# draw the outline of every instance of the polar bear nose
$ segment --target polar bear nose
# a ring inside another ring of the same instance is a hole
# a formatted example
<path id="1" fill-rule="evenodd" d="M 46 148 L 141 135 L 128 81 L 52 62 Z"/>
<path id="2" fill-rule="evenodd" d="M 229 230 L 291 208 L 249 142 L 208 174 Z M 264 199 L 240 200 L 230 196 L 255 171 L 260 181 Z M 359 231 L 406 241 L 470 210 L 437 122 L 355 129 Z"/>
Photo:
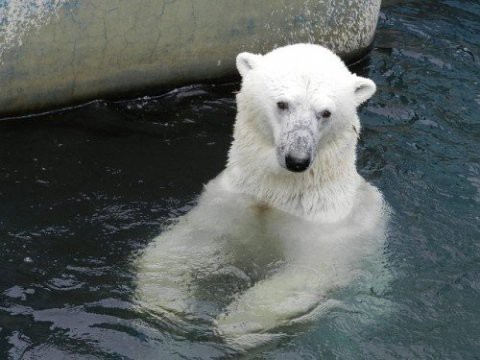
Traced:
<path id="1" fill-rule="evenodd" d="M 306 170 L 310 165 L 311 160 L 309 156 L 307 155 L 298 157 L 292 156 L 288 153 L 285 158 L 285 164 L 287 169 L 293 172 L 301 172 Z"/>

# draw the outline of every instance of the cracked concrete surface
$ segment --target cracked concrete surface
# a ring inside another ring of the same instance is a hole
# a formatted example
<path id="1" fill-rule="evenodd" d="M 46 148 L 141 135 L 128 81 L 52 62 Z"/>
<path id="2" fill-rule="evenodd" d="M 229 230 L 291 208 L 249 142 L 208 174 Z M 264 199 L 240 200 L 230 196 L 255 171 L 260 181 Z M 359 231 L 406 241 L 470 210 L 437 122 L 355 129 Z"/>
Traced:
<path id="1" fill-rule="evenodd" d="M 381 0 L 264 0 L 140 0 L 0 0 L 0 116 L 38 111 L 111 95 L 161 86 L 171 86 L 214 79 L 233 73 L 235 56 L 239 51 L 266 52 L 277 46 L 297 42 L 313 42 L 325 45 L 347 58 L 353 57 L 372 43 Z"/>

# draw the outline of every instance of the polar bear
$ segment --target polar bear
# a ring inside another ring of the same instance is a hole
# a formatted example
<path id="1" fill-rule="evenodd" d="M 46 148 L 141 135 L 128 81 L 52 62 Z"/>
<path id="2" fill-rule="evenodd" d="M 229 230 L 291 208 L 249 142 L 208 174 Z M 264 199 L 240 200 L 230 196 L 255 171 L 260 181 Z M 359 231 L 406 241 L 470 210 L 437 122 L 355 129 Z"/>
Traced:
<path id="1" fill-rule="evenodd" d="M 234 134 L 225 170 L 207 184 L 195 207 L 149 245 L 138 260 L 137 296 L 141 304 L 179 323 L 199 319 L 211 322 L 217 334 L 230 343 L 245 348 L 275 335 L 276 329 L 295 323 L 316 318 L 329 304 L 331 290 L 347 285 L 364 271 L 370 271 L 366 259 L 379 257 L 382 253 L 388 209 L 380 192 L 361 177 L 356 170 L 356 145 L 360 130 L 357 107 L 372 96 L 377 87 L 371 80 L 352 74 L 338 56 L 322 46 L 310 44 L 296 44 L 275 49 L 264 56 L 245 52 L 237 55 L 236 64 L 242 79 L 241 89 L 237 95 L 238 112 L 234 128 Z M 224 302 L 216 307 L 206 301 L 216 290 Z"/>

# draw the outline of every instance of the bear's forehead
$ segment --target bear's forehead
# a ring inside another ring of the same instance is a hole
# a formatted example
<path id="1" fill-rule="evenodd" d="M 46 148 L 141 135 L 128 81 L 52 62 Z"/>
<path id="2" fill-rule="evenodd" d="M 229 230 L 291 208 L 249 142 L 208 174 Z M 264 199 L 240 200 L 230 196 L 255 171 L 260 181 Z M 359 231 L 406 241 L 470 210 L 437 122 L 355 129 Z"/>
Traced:
<path id="1" fill-rule="evenodd" d="M 351 83 L 350 79 L 344 74 L 339 75 L 319 70 L 312 71 L 308 69 L 284 69 L 275 70 L 270 68 L 268 72 L 261 75 L 262 81 L 270 94 L 275 95 L 275 94 L 288 95 L 293 98 L 307 95 L 310 97 L 316 94 L 321 95 L 335 95 L 342 92 L 349 87 Z"/>
<path id="2" fill-rule="evenodd" d="M 334 59 L 328 59 L 329 61 L 322 61 L 317 56 L 309 59 L 300 59 L 296 57 L 289 59 L 280 58 L 279 62 L 276 58 L 268 59 L 259 66 L 257 73 L 267 81 L 280 87 L 283 83 L 286 86 L 310 86 L 312 89 L 320 87 L 329 86 L 335 87 L 340 86 L 346 82 L 351 80 L 352 75 L 348 69 L 340 60 Z"/>
<path id="3" fill-rule="evenodd" d="M 297 68 L 302 69 L 316 69 L 321 68 L 326 70 L 344 74 L 349 72 L 342 60 L 336 55 L 328 49 L 318 46 L 303 46 L 301 44 L 294 46 L 289 46 L 277 49 L 263 56 L 262 62 L 267 66 L 271 68 L 275 68 L 280 67 L 293 69 Z"/>

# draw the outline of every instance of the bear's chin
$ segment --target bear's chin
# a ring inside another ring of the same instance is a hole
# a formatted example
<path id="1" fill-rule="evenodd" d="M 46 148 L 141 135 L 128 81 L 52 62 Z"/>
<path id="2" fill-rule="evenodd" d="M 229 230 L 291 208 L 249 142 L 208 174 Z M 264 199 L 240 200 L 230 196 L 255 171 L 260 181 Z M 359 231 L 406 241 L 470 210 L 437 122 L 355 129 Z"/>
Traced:
<path id="1" fill-rule="evenodd" d="M 279 175 L 289 177 L 301 177 L 308 173 L 312 171 L 312 165 L 306 168 L 301 170 L 289 169 L 285 166 L 280 164 L 279 163 L 278 170 L 275 175 Z"/>
<path id="2" fill-rule="evenodd" d="M 304 169 L 291 169 L 282 166 L 283 169 L 286 170 L 287 173 L 295 175 L 296 174 L 300 175 L 306 173 L 310 168 L 310 166 Z"/>

